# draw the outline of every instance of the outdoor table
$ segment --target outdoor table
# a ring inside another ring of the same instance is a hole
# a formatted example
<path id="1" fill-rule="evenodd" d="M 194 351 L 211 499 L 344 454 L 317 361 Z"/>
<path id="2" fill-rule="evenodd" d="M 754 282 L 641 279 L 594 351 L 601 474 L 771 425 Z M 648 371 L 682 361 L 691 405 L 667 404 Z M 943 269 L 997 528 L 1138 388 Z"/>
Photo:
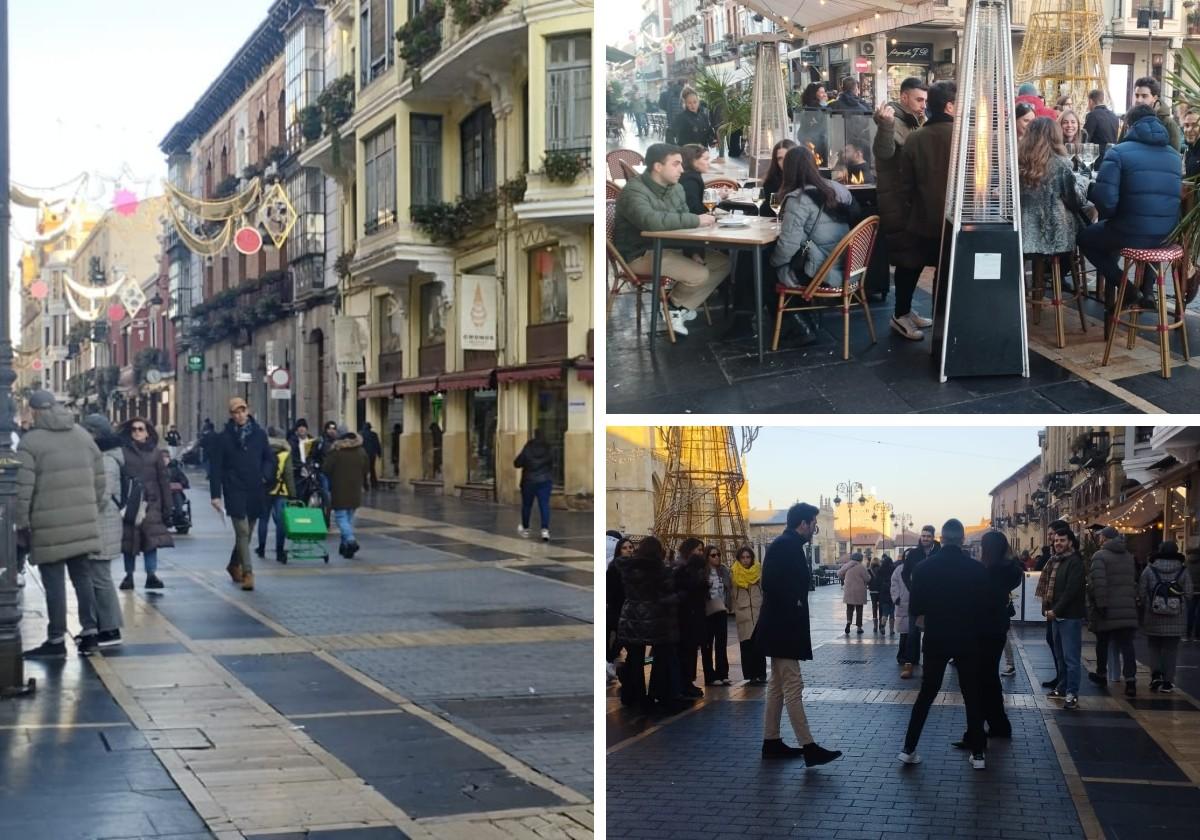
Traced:
<path id="1" fill-rule="evenodd" d="M 753 252 L 755 277 L 754 282 L 759 363 L 764 361 L 764 338 L 762 286 L 762 249 L 776 241 L 779 231 L 774 219 L 755 217 L 745 217 L 749 226 L 724 228 L 716 226 L 668 231 L 643 231 L 641 236 L 654 241 L 652 278 L 655 283 L 661 277 L 662 265 L 662 253 L 665 243 L 682 247 L 697 246 L 714 246 L 734 252 L 744 250 Z M 656 303 L 651 309 L 650 334 L 650 348 L 653 353 L 659 307 Z"/>

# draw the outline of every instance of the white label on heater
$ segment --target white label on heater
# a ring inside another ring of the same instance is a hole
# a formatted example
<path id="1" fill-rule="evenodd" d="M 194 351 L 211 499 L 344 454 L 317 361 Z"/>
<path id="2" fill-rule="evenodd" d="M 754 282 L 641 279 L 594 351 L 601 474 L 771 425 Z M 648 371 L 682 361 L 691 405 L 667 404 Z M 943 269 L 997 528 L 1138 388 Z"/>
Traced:
<path id="1" fill-rule="evenodd" d="M 975 256 L 975 262 L 974 275 L 975 279 L 988 280 L 996 280 L 1001 279 L 1001 253 L 977 253 Z"/>

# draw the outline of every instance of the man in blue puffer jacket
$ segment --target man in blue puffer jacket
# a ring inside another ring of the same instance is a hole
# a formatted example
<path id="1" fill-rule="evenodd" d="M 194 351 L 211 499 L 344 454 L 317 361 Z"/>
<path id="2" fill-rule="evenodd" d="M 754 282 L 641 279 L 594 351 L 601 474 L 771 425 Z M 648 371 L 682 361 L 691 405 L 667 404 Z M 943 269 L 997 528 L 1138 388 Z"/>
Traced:
<path id="1" fill-rule="evenodd" d="M 1089 194 L 1101 220 L 1078 233 L 1077 241 L 1083 254 L 1107 280 L 1105 299 L 1111 309 L 1122 274 L 1118 261 L 1120 249 L 1128 247 L 1150 248 L 1163 245 L 1179 219 L 1182 164 L 1180 154 L 1169 145 L 1168 133 L 1151 106 L 1138 105 L 1125 115 L 1127 130 L 1121 142 L 1109 147 Z M 1154 306 L 1151 290 L 1155 276 L 1148 269 L 1139 302 L 1144 306 Z"/>

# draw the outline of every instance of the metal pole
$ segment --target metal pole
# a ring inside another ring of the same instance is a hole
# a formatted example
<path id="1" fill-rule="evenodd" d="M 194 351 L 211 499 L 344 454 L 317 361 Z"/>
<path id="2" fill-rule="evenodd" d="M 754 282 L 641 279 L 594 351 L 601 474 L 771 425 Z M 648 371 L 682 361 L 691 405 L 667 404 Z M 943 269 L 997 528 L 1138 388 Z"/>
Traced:
<path id="1" fill-rule="evenodd" d="M 12 526 L 16 491 L 16 473 L 19 463 L 12 450 L 13 410 L 11 390 L 16 378 L 13 366 L 13 354 L 9 323 L 9 260 L 10 196 L 9 184 L 8 11 L 7 0 L 0 0 L 0 697 L 33 692 L 36 682 L 24 678 L 20 625 L 22 617 L 20 590 L 17 585 L 18 562 L 15 531 Z"/>

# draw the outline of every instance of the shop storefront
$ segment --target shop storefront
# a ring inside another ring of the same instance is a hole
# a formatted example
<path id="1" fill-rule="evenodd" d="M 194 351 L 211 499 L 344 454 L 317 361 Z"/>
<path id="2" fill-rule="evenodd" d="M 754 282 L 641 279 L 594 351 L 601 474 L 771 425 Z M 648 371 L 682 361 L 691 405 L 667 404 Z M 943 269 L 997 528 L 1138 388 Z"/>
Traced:
<path id="1" fill-rule="evenodd" d="M 933 43 L 897 42 L 889 42 L 887 56 L 887 68 L 888 100 L 895 100 L 899 98 L 901 82 L 910 77 L 916 77 L 927 83 L 931 81 L 931 67 L 933 59 Z"/>

